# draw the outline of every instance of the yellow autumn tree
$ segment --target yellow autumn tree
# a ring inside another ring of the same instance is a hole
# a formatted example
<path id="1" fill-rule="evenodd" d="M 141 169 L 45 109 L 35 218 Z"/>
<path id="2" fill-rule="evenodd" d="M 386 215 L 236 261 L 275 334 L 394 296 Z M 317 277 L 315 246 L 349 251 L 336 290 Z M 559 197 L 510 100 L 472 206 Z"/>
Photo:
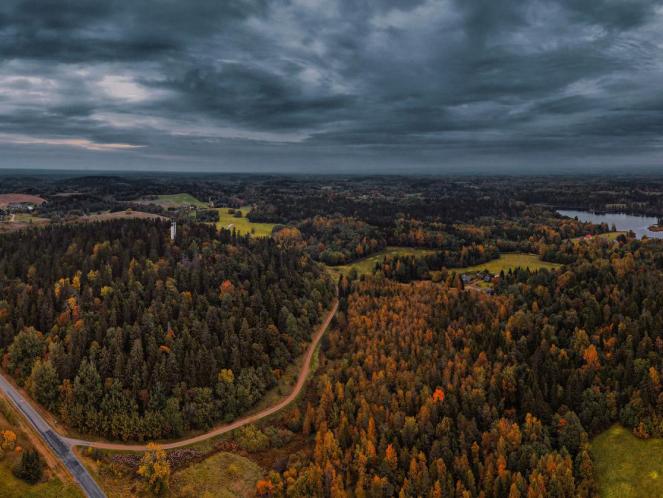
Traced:
<path id="1" fill-rule="evenodd" d="M 16 435 L 13 431 L 9 430 L 5 430 L 1 432 L 1 442 L 0 447 L 4 450 L 8 450 L 10 451 L 15 449 L 16 443 Z"/>
<path id="2" fill-rule="evenodd" d="M 167 490 L 169 478 L 171 473 L 171 468 L 166 456 L 166 452 L 158 445 L 154 443 L 149 443 L 147 449 L 142 459 L 137 473 L 146 480 L 149 491 L 156 495 L 161 495 Z"/>

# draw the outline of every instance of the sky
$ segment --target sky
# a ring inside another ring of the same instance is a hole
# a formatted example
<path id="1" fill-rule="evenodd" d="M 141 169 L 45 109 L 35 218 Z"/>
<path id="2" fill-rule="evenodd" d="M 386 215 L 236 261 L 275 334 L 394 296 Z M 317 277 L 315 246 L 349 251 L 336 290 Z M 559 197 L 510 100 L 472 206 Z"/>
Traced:
<path id="1" fill-rule="evenodd" d="M 0 168 L 337 173 L 581 172 L 663 167 L 663 2 L 638 0 L 141 0 L 1 0 L 0 5 Z"/>

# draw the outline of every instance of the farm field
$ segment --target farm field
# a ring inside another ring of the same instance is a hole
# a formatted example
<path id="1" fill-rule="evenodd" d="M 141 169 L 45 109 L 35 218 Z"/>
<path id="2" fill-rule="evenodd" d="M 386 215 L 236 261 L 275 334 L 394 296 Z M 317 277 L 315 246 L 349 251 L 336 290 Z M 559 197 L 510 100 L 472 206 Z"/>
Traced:
<path id="1" fill-rule="evenodd" d="M 559 264 L 543 261 L 536 254 L 520 253 L 504 253 L 497 259 L 481 264 L 468 267 L 453 269 L 458 272 L 469 273 L 482 271 L 487 269 L 490 273 L 495 274 L 499 273 L 503 271 L 507 272 L 516 268 L 528 268 L 534 271 L 541 269 L 554 269 L 563 266 Z"/>
<path id="2" fill-rule="evenodd" d="M 47 201 L 44 198 L 37 196 L 26 194 L 9 193 L 7 194 L 0 194 L 0 208 L 6 207 L 10 204 L 15 203 L 28 203 L 36 205 L 40 205 Z"/>
<path id="3" fill-rule="evenodd" d="M 249 234 L 260 237 L 268 237 L 272 235 L 272 230 L 275 225 L 270 223 L 252 223 L 246 216 L 251 209 L 248 207 L 239 208 L 242 213 L 242 217 L 238 218 L 229 213 L 229 208 L 225 207 L 217 208 L 219 215 L 219 220 L 217 223 L 217 228 L 234 228 L 241 234 Z"/>
<path id="4" fill-rule="evenodd" d="M 601 498 L 645 498 L 663 496 L 663 461 L 660 457 L 663 452 L 663 439 L 642 440 L 637 438 L 627 429 L 619 425 L 615 425 L 595 438 L 591 444 L 591 450 L 594 463 L 595 476 L 599 486 L 599 490 Z"/>
<path id="5" fill-rule="evenodd" d="M 352 269 L 355 269 L 359 275 L 371 274 L 376 263 L 381 261 L 386 256 L 424 256 L 433 254 L 437 251 L 430 249 L 390 246 L 383 250 L 370 256 L 346 265 L 332 266 L 327 266 L 328 270 L 335 275 L 348 275 Z"/>
<path id="6" fill-rule="evenodd" d="M 143 204 L 153 204 L 161 206 L 166 209 L 171 208 L 177 208 L 188 205 L 200 208 L 206 208 L 208 207 L 207 203 L 202 202 L 190 194 L 186 193 L 181 193 L 177 194 L 170 194 L 160 195 L 153 199 L 141 199 L 135 202 Z"/>
<path id="7" fill-rule="evenodd" d="M 16 214 L 9 215 L 8 220 L 0 222 L 0 233 L 5 233 L 34 226 L 42 226 L 47 224 L 51 221 L 45 218 L 41 218 L 28 213 L 16 213 Z"/>
<path id="8" fill-rule="evenodd" d="M 94 214 L 80 217 L 76 221 L 88 222 L 105 221 L 119 219 L 167 219 L 157 214 L 131 210 L 125 210 L 127 211 L 107 212 Z"/>

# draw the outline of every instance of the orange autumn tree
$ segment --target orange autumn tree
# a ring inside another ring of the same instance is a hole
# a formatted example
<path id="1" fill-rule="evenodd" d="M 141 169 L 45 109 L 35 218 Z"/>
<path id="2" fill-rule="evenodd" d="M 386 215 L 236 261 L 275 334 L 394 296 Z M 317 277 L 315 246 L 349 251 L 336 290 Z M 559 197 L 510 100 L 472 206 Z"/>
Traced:
<path id="1" fill-rule="evenodd" d="M 396 469 L 398 462 L 397 452 L 393 445 L 394 444 L 389 443 L 385 451 L 385 461 L 389 467 L 392 471 Z"/>
<path id="2" fill-rule="evenodd" d="M 256 496 L 260 498 L 265 498 L 272 497 L 275 489 L 274 485 L 271 481 L 267 480 L 259 480 L 256 485 Z"/>

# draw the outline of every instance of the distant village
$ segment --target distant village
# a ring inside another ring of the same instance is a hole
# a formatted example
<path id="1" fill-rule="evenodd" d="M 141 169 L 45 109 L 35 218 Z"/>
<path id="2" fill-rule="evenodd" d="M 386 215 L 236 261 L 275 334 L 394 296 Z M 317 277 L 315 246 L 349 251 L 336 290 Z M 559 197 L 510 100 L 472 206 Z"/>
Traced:
<path id="1" fill-rule="evenodd" d="M 5 195 L 7 196 L 0 195 L 0 221 L 11 220 L 16 214 L 25 213 L 29 214 L 33 213 L 36 208 L 46 202 L 44 199 L 32 196 L 24 196 L 30 198 L 34 197 L 34 199 L 21 199 L 22 195 Z M 20 197 L 17 200 L 13 200 L 14 197 Z"/>

